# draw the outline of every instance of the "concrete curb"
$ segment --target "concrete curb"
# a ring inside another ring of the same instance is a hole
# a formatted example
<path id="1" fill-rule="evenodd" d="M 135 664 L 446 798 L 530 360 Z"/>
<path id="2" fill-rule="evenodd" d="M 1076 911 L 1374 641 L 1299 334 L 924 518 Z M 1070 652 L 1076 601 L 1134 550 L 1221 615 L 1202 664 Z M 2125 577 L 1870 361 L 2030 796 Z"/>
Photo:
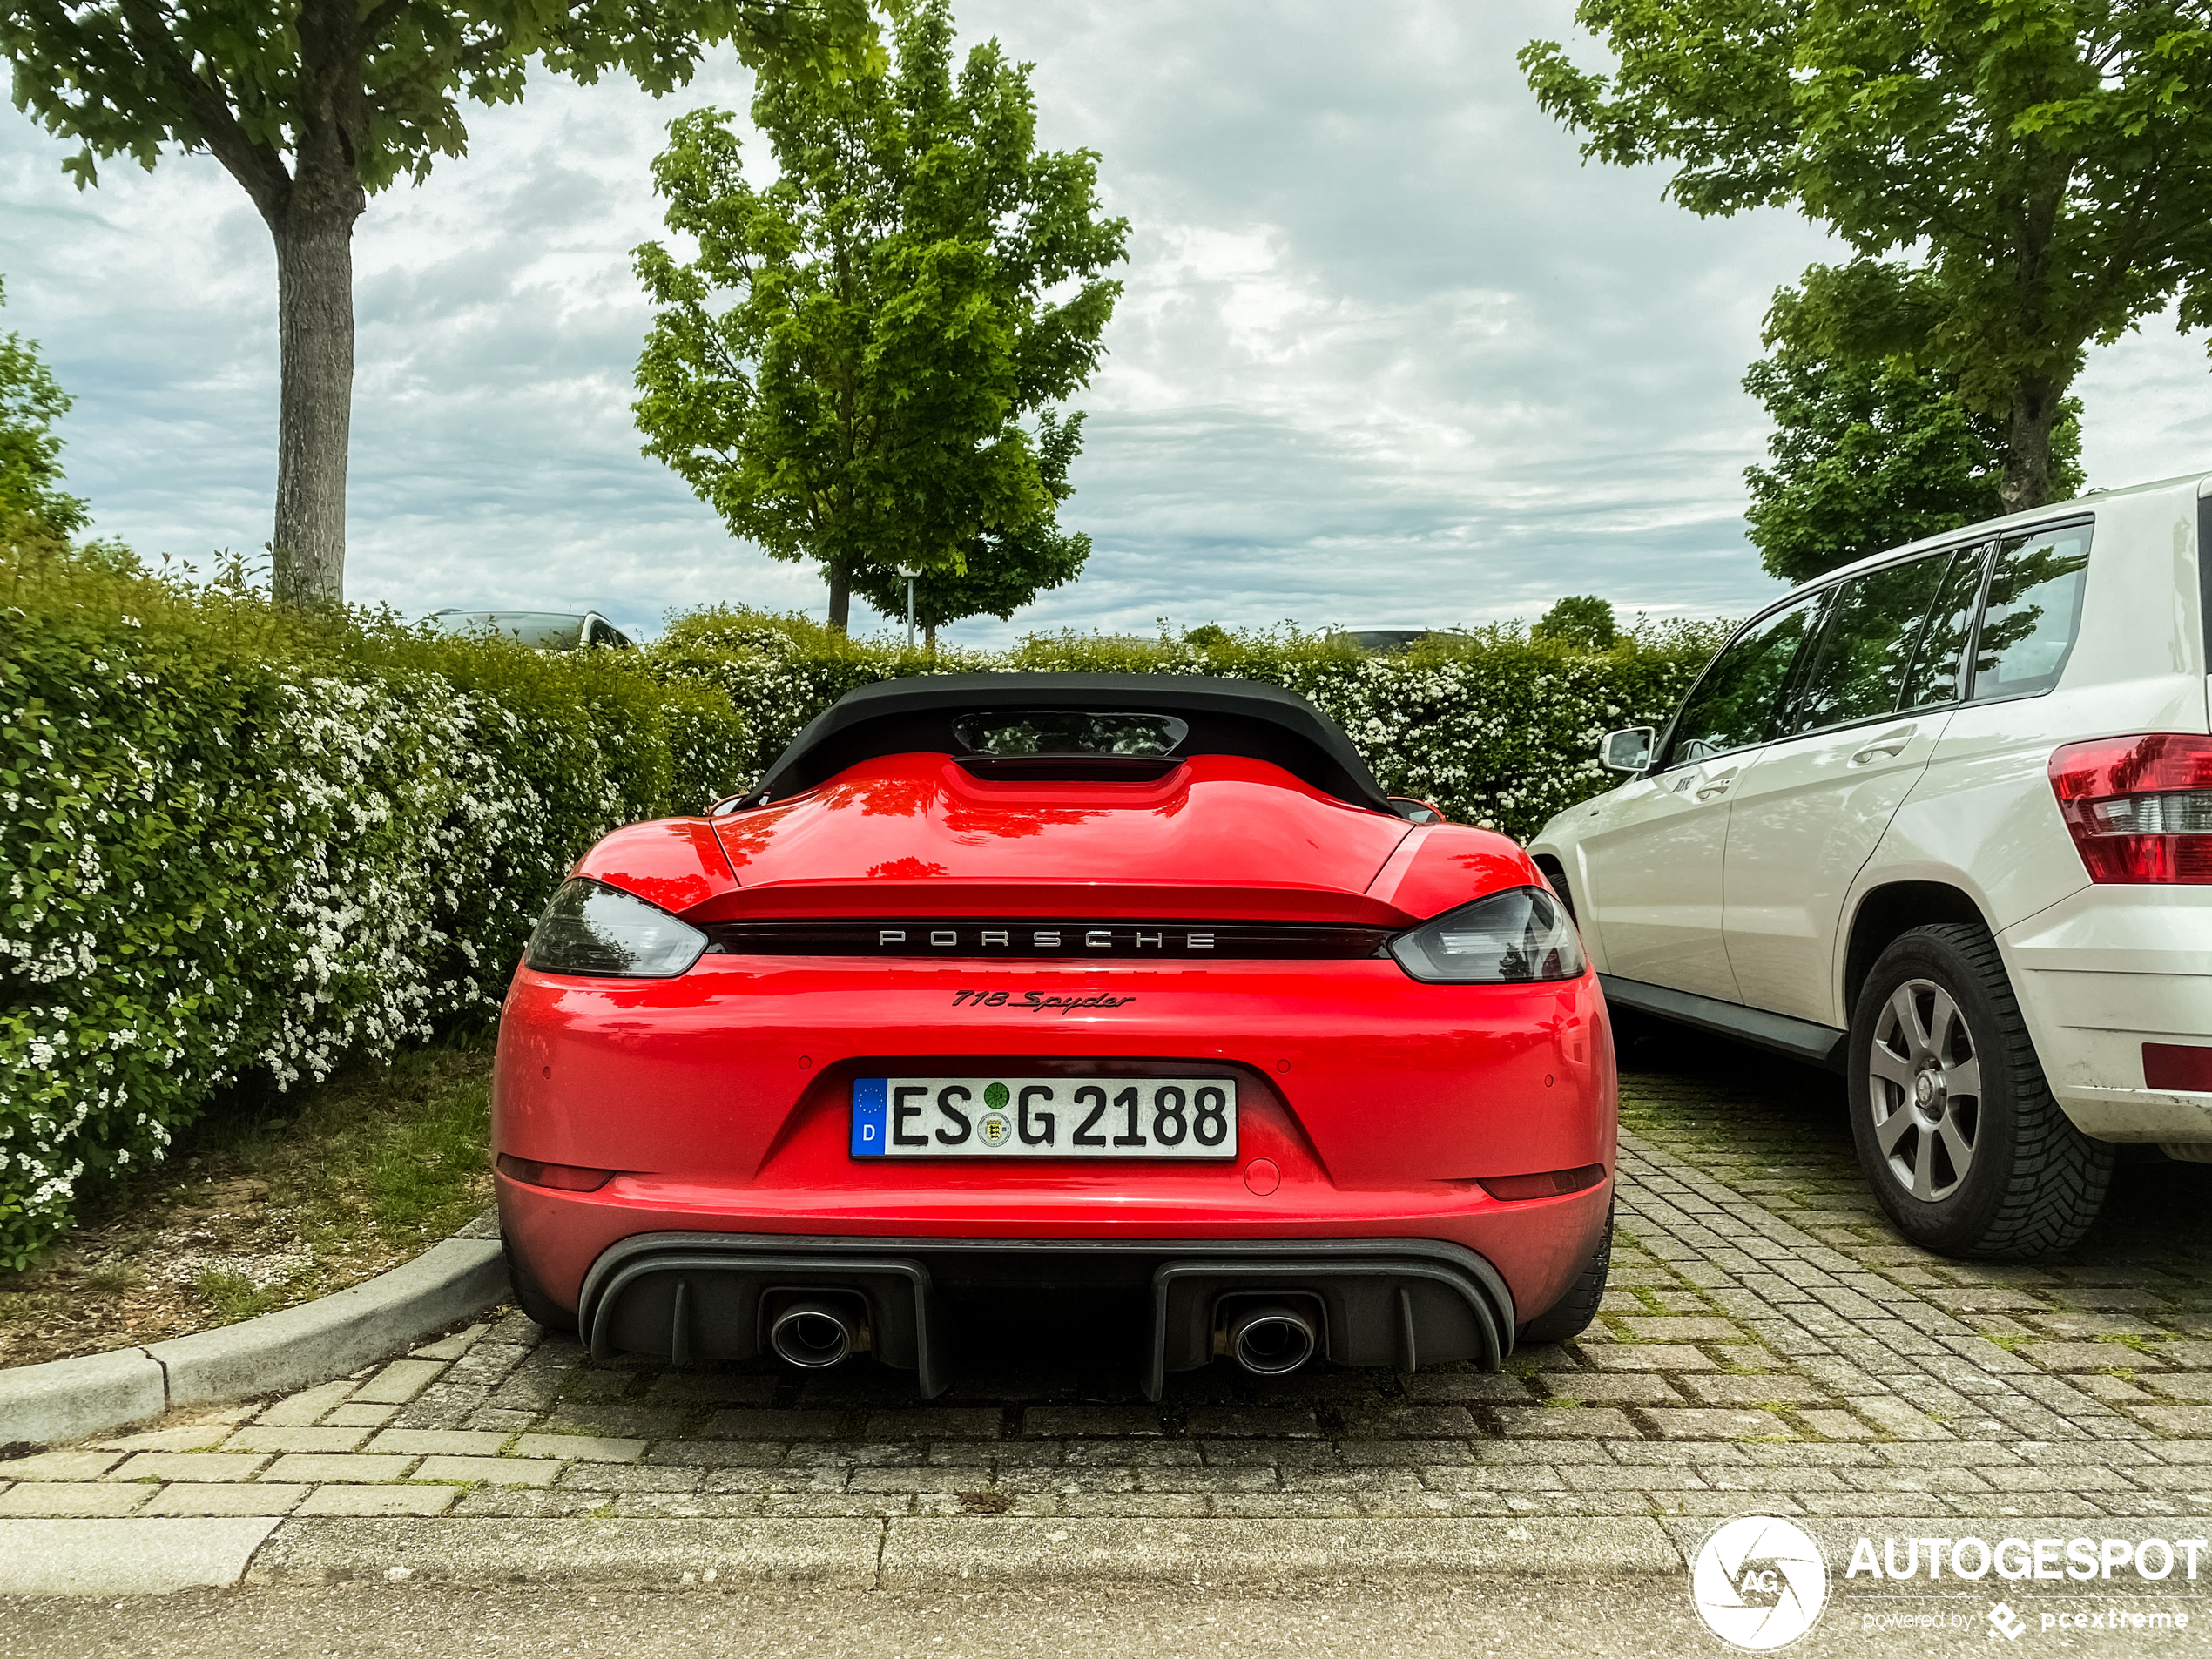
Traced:
<path id="1" fill-rule="evenodd" d="M 880 1519 L 571 1519 L 555 1521 L 486 1518 L 294 1519 L 285 1522 L 253 1561 L 249 1581 L 255 1585 L 317 1585 L 364 1581 L 400 1581 L 460 1587 L 521 1584 L 678 1587 L 688 1579 L 714 1588 L 741 1588 L 776 1580 L 852 1589 L 874 1587 L 885 1525 Z"/>
<path id="2" fill-rule="evenodd" d="M 0 1519 L 0 1595 L 91 1596 L 157 1595 L 192 1588 L 222 1588 L 238 1583 L 254 1552 L 280 1523 L 266 1518 L 163 1518 L 92 1520 Z"/>
<path id="3" fill-rule="evenodd" d="M 647 1588 L 740 1588 L 770 1580 L 860 1588 L 941 1588 L 961 1582 L 1070 1586 L 1332 1581 L 1372 1576 L 1453 1578 L 1521 1576 L 1672 1580 L 1684 1571 L 1684 1558 L 1656 1520 L 1359 1519 L 1089 1520 L 1050 1518 L 911 1517 L 889 1519 L 573 1519 L 451 1518 L 287 1521 L 252 1562 L 251 1582 L 268 1585 L 401 1581 L 461 1587 L 529 1583 Z"/>
<path id="4" fill-rule="evenodd" d="M 941 1589 L 957 1585 L 1066 1588 L 1141 1585 L 1311 1585 L 1364 1579 L 1534 1580 L 1679 1584 L 1689 1557 L 1717 1521 L 1685 1518 L 1085 1519 L 954 1516 L 889 1518 L 629 1519 L 399 1518 L 0 1520 L 0 1596 L 151 1594 L 197 1586 L 314 1586 L 368 1582 L 482 1588 L 523 1584 L 587 1588 L 739 1590 L 773 1582 L 851 1589 Z M 1988 1537 L 2170 1536 L 2201 1531 L 2186 1517 L 1797 1518 L 1827 1550 L 1831 1586 L 1841 1592 L 1852 1538 L 1979 1533 Z M 2080 1595 L 2078 1583 L 2005 1582 L 2007 1596 Z"/>
<path id="5" fill-rule="evenodd" d="M 166 1408 L 165 1379 L 159 1364 L 143 1349 L 134 1347 L 37 1365 L 0 1370 L 0 1443 L 21 1441 L 46 1445 L 69 1443 L 160 1413 Z"/>
<path id="6" fill-rule="evenodd" d="M 225 1402 L 254 1394 L 289 1392 L 341 1376 L 479 1311 L 509 1293 L 507 1274 L 498 1241 L 458 1238 L 444 1240 L 412 1261 L 356 1286 L 296 1306 L 230 1325 L 152 1345 L 146 1351 L 165 1371 L 169 1409 Z"/>
<path id="7" fill-rule="evenodd" d="M 345 1375 L 382 1359 L 500 1300 L 509 1291 L 497 1237 L 475 1236 L 482 1222 L 387 1273 L 316 1300 L 224 1327 L 145 1346 L 0 1371 L 0 1443 L 66 1444 L 179 1409 L 293 1390 Z"/>
<path id="8" fill-rule="evenodd" d="M 1045 1583 L 1325 1581 L 1368 1576 L 1671 1576 L 1683 1572 L 1685 1560 L 1656 1521 L 1647 1517 L 1593 1520 L 1426 1518 L 1109 1520 L 913 1517 L 888 1521 L 879 1578 L 881 1588 L 941 1588 L 952 1581 Z"/>

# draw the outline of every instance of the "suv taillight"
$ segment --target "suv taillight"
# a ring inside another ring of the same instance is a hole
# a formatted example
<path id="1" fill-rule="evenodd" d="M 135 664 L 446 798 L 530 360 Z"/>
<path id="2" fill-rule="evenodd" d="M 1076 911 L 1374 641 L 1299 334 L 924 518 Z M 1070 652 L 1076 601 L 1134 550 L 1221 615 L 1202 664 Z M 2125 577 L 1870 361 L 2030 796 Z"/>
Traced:
<path id="1" fill-rule="evenodd" d="M 2212 737 L 2156 732 L 2061 745 L 2049 760 L 2049 777 L 2062 814 L 2093 882 L 2212 885 Z"/>

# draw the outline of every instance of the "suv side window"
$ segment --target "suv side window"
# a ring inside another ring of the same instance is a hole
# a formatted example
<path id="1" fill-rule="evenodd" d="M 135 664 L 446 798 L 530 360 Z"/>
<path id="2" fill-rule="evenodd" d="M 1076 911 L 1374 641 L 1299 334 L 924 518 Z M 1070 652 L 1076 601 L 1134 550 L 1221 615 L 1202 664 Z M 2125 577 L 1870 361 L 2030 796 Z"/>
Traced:
<path id="1" fill-rule="evenodd" d="M 2076 523 L 2033 532 L 2006 541 L 1993 570 L 1975 646 L 1972 699 L 2014 697 L 2047 691 L 2056 685 L 2079 630 L 2091 534 L 2089 523 Z"/>
<path id="2" fill-rule="evenodd" d="M 1914 654 L 1898 705 L 1899 713 L 1954 703 L 1959 698 L 1964 656 L 1972 630 L 1991 545 L 1957 549 L 1931 610 L 1928 624 Z"/>
<path id="3" fill-rule="evenodd" d="M 1913 651 L 1952 559 L 1947 551 L 1866 573 L 1832 590 L 1784 731 L 1792 735 L 1885 716 L 1896 709 Z"/>
<path id="4" fill-rule="evenodd" d="M 1676 720 L 1662 768 L 1688 764 L 1767 741 L 1772 737 L 1784 692 L 1811 627 L 1819 595 L 1811 595 L 1753 624 L 1730 643 L 1708 667 Z"/>

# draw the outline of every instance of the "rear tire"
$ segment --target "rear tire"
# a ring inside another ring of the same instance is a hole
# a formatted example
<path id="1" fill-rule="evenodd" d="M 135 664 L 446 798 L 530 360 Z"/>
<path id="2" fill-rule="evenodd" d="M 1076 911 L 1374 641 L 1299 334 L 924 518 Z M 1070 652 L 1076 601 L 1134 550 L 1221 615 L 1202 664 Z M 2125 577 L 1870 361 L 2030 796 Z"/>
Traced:
<path id="1" fill-rule="evenodd" d="M 1885 949 L 1861 990 L 1849 1036 L 1849 1096 L 1854 1145 L 1878 1200 L 1907 1239 L 1956 1258 L 2028 1258 L 2069 1247 L 2087 1232 L 2106 1197 L 2117 1159 L 2114 1147 L 2085 1136 L 2068 1120 L 2050 1091 L 1993 939 L 1979 924 L 1943 923 L 1911 929 Z"/>
<path id="2" fill-rule="evenodd" d="M 577 1329 L 577 1317 L 552 1300 L 543 1291 L 525 1262 L 517 1254 L 511 1241 L 502 1237 L 502 1246 L 515 1303 L 526 1316 L 549 1331 L 572 1332 Z"/>
<path id="3" fill-rule="evenodd" d="M 1529 1345 L 1557 1343 L 1578 1335 L 1588 1327 L 1597 1314 L 1608 1277 L 1613 1224 L 1610 1206 L 1605 1225 L 1582 1273 L 1555 1305 L 1519 1328 L 1518 1343 Z"/>

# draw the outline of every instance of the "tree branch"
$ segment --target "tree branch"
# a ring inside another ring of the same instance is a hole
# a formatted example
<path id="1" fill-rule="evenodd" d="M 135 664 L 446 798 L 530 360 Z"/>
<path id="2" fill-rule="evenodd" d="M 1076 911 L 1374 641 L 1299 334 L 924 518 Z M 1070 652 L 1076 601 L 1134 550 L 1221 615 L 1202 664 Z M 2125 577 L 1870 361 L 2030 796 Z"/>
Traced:
<path id="1" fill-rule="evenodd" d="M 197 130 L 197 137 L 246 190 L 264 218 L 272 221 L 283 212 L 293 180 L 276 150 L 247 138 L 222 94 L 198 74 L 168 29 L 165 13 L 154 0 L 121 0 L 120 9 L 132 37 L 148 62 L 167 79 Z"/>
<path id="2" fill-rule="evenodd" d="M 357 25 L 358 38 L 365 44 L 372 44 L 379 38 L 385 29 L 400 17 L 411 3 L 411 0 L 381 0 L 380 3 L 360 19 Z"/>

